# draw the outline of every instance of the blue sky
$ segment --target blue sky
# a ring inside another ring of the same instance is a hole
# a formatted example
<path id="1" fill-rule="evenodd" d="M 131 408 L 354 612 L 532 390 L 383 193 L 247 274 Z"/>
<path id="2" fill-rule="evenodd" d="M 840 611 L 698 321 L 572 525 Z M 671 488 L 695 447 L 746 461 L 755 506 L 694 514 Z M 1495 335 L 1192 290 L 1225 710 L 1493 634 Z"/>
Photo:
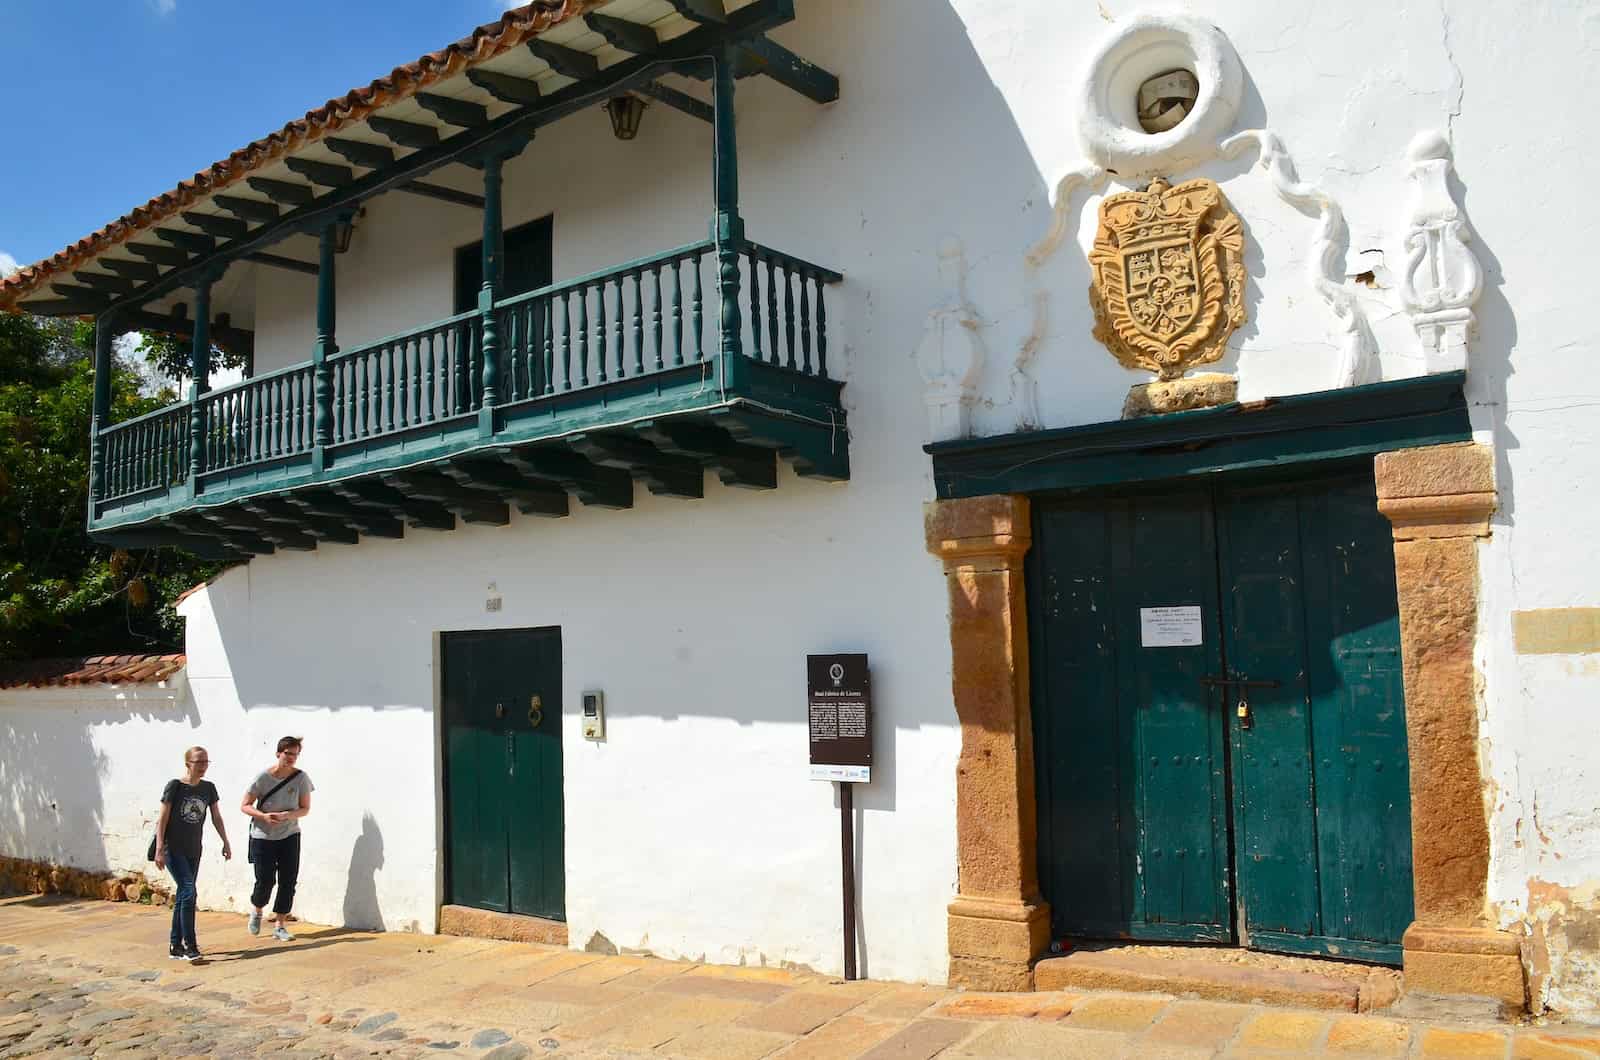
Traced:
<path id="1" fill-rule="evenodd" d="M 5 120 L 0 125 L 0 274 L 12 260 L 23 266 L 55 252 L 236 150 L 328 100 L 464 35 L 513 6 L 494 0 L 95 0 L 0 0 L 0 42 L 5 54 Z"/>

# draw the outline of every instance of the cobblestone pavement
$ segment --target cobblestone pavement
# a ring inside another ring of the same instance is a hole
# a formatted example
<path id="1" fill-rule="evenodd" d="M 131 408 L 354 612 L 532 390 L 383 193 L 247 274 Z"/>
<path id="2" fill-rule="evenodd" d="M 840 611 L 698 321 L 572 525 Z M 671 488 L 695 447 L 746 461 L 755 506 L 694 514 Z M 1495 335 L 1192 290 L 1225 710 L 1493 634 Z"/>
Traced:
<path id="1" fill-rule="evenodd" d="M 1507 1060 L 1564 1060 L 1600 1056 L 1600 1029 L 1427 1021 L 1108 993 L 969 994 L 893 983 L 841 983 L 799 971 L 711 966 L 479 940 L 398 934 L 371 934 L 303 925 L 294 944 L 249 937 L 237 915 L 201 913 L 198 934 L 209 959 L 193 965 L 166 958 L 167 909 L 29 898 L 0 900 L 0 1060 L 15 1057 L 405 1057 L 664 1057 L 798 1060 L 1011 1057 L 1492 1057 Z"/>

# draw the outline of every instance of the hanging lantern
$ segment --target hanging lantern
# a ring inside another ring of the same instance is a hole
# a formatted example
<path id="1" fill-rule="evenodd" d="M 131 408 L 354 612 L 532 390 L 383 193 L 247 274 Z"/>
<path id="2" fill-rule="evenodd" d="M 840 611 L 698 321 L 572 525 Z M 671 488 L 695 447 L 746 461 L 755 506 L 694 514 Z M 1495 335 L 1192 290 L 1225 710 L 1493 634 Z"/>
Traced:
<path id="1" fill-rule="evenodd" d="M 353 236 L 356 220 L 365 214 L 364 207 L 350 214 L 341 214 L 335 225 L 335 253 L 344 254 L 349 250 Z"/>
<path id="2" fill-rule="evenodd" d="M 604 105 L 610 119 L 614 135 L 617 139 L 626 141 L 635 139 L 646 102 L 635 95 L 628 94 L 610 98 Z"/>

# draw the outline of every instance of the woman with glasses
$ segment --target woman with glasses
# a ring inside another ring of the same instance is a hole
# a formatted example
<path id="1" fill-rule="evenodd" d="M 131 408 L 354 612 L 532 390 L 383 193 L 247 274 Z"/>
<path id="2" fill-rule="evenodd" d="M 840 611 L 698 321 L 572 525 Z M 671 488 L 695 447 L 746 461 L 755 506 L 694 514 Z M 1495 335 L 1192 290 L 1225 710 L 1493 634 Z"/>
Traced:
<path id="1" fill-rule="evenodd" d="M 273 909 L 276 926 L 271 936 L 280 942 L 293 940 L 286 923 L 292 907 L 299 869 L 301 840 L 299 820 L 310 813 L 312 785 L 309 777 L 296 766 L 303 745 L 300 737 L 287 736 L 277 741 L 277 763 L 256 778 L 243 797 L 241 809 L 251 819 L 248 856 L 254 868 L 255 884 L 251 897 L 252 910 L 247 925 L 251 935 L 259 935 L 265 906 L 276 887 Z"/>
<path id="2" fill-rule="evenodd" d="M 176 886 L 173 903 L 169 948 L 170 958 L 198 961 L 201 957 L 196 938 L 196 879 L 200 862 L 205 819 L 208 813 L 222 842 L 222 857 L 231 859 L 231 848 L 218 804 L 219 796 L 215 786 L 203 778 L 210 764 L 206 748 L 195 746 L 185 752 L 185 775 L 168 781 L 161 797 L 161 809 L 157 827 L 154 860 L 158 868 L 170 871 Z"/>

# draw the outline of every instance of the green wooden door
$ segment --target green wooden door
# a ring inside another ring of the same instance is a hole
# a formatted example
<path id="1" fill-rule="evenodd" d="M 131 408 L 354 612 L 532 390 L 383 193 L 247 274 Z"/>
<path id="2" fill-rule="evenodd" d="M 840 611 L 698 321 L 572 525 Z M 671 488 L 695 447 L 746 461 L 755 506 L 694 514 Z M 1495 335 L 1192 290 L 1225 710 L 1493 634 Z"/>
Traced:
<path id="1" fill-rule="evenodd" d="M 564 920 L 564 856 L 561 733 L 561 662 L 559 629 L 539 629 L 445 634 L 443 641 L 447 893 L 450 903 Z"/>
<path id="2" fill-rule="evenodd" d="M 1260 948 L 1398 961 L 1400 934 L 1411 919 L 1409 792 L 1390 531 L 1378 512 L 1369 475 L 1076 498 L 1038 504 L 1029 569 L 1041 885 L 1058 935 L 1239 942 Z M 1202 682 L 1201 677 L 1277 682 L 1274 688 Z"/>
<path id="3" fill-rule="evenodd" d="M 1034 622 L 1040 878 L 1058 934 L 1187 941 L 1232 939 L 1227 863 L 1224 723 L 1199 679 L 1220 669 L 1211 497 L 1208 492 L 1195 492 L 1074 501 L 1040 507 L 1030 568 L 1040 621 Z M 1197 608 L 1202 626 L 1199 645 L 1142 648 L 1141 609 L 1175 607 Z"/>
<path id="4" fill-rule="evenodd" d="M 1371 475 L 1334 480 L 1247 485 L 1219 490 L 1218 513 L 1224 617 L 1224 654 L 1233 675 L 1276 682 L 1278 687 L 1229 689 L 1240 928 L 1248 943 L 1258 948 L 1399 962 L 1401 934 L 1412 919 L 1409 777 L 1391 529 L 1377 508 Z"/>

